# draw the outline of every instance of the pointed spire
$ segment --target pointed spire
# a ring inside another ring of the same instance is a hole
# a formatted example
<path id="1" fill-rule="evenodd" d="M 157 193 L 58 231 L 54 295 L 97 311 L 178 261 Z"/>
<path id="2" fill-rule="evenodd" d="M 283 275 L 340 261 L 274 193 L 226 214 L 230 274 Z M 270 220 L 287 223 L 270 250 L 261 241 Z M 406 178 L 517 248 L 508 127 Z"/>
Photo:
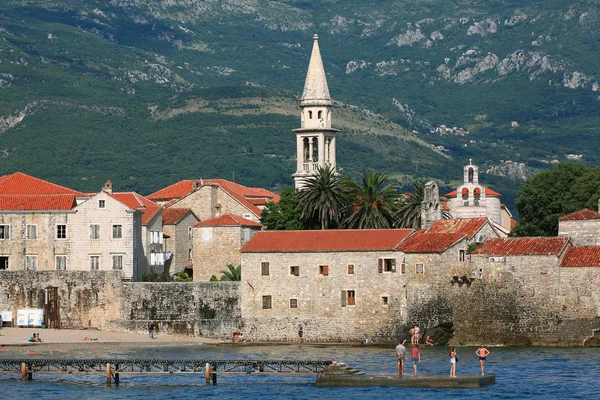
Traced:
<path id="1" fill-rule="evenodd" d="M 315 105 L 330 105 L 332 104 L 329 92 L 322 60 L 318 43 L 318 36 L 316 33 L 313 38 L 314 39 L 314 43 L 310 60 L 303 93 L 300 105 L 302 106 Z"/>

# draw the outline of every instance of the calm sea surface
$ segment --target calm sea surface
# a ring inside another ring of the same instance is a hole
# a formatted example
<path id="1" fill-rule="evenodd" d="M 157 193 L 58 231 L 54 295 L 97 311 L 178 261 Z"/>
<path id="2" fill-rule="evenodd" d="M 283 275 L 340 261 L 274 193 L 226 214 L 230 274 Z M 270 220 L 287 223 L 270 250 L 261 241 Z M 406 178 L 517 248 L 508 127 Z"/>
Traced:
<path id="1" fill-rule="evenodd" d="M 409 396 L 414 399 L 600 399 L 600 348 L 531 348 L 491 348 L 486 371 L 496 375 L 497 384 L 478 389 L 424 389 L 389 387 L 347 388 L 316 388 L 314 376 L 240 375 L 220 375 L 218 386 L 205 386 L 203 375 L 148 375 L 121 375 L 120 387 L 106 387 L 103 375 L 68 375 L 34 374 L 34 381 L 21 382 L 20 375 L 0 373 L 0 399 L 194 399 L 199 398 L 240 399 L 367 399 L 371 398 L 392 399 Z M 115 357 L 152 358 L 279 359 L 334 359 L 345 362 L 367 372 L 395 372 L 394 349 L 368 348 L 347 348 L 342 346 L 318 347 L 297 345 L 235 348 L 228 347 L 196 346 L 127 350 L 91 345 L 81 349 L 70 349 L 66 355 L 38 348 L 37 357 L 111 358 Z M 447 354 L 448 348 L 423 349 L 421 361 L 427 373 L 448 373 L 449 366 Z M 479 373 L 478 360 L 473 347 L 460 347 L 458 351 L 460 359 L 456 373 Z M 0 352 L 0 358 L 29 358 L 26 351 L 9 350 Z"/>

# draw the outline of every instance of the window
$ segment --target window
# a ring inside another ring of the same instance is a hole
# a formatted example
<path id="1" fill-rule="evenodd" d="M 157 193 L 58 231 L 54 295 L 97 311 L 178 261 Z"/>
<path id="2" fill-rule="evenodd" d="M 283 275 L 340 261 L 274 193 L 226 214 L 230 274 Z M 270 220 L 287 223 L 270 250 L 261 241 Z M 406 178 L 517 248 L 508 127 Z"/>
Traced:
<path id="1" fill-rule="evenodd" d="M 249 228 L 243 228 L 244 239 L 244 243 L 246 243 L 250 240 L 251 236 L 251 229 Z"/>
<path id="2" fill-rule="evenodd" d="M 459 260 L 460 262 L 464 262 L 467 261 L 466 250 L 459 250 Z"/>
<path id="3" fill-rule="evenodd" d="M 318 119 L 321 120 L 322 120 L 322 111 L 318 111 Z"/>
<path id="4" fill-rule="evenodd" d="M 297 299 L 290 299 L 290 308 L 297 308 L 298 304 L 297 303 Z"/>
<path id="5" fill-rule="evenodd" d="M 402 260 L 401 269 L 401 274 L 405 274 L 406 272 L 406 264 L 405 259 Z"/>
<path id="6" fill-rule="evenodd" d="M 312 111 L 309 111 L 309 119 L 312 119 Z"/>
<path id="7" fill-rule="evenodd" d="M 98 208 L 103 209 L 105 208 L 105 200 L 99 200 L 98 204 Z"/>
<path id="8" fill-rule="evenodd" d="M 98 255 L 94 256 L 90 256 L 90 270 L 99 270 L 100 262 L 100 256 L 96 256 Z"/>
<path id="9" fill-rule="evenodd" d="M 272 298 L 269 294 L 269 296 L 262 296 L 262 308 L 265 309 L 271 309 L 272 307 Z"/>
<path id="10" fill-rule="evenodd" d="M 353 290 L 343 290 L 341 293 L 341 299 L 342 307 L 344 307 L 348 305 L 355 305 L 355 291 Z"/>
<path id="11" fill-rule="evenodd" d="M 424 272 L 424 265 L 425 264 L 420 263 L 416 264 L 415 272 L 418 274 L 423 274 Z"/>
<path id="12" fill-rule="evenodd" d="M 261 265 L 261 275 L 265 276 L 269 275 L 269 262 L 262 262 Z"/>
<path id="13" fill-rule="evenodd" d="M 122 225 L 113 225 L 112 230 L 112 235 L 113 239 L 121 239 L 122 237 Z"/>
<path id="14" fill-rule="evenodd" d="M 27 225 L 26 228 L 26 235 L 27 239 L 32 240 L 36 240 L 37 238 L 37 225 Z"/>
<path id="15" fill-rule="evenodd" d="M 55 260 L 55 264 L 56 270 L 66 270 L 66 261 L 67 257 L 63 255 L 58 255 L 60 256 L 56 256 Z"/>
<path id="16" fill-rule="evenodd" d="M 193 229 L 194 228 L 190 227 L 188 229 L 188 235 L 189 239 L 193 239 Z"/>
<path id="17" fill-rule="evenodd" d="M 0 270 L 7 270 L 9 267 L 9 257 L 7 256 L 0 256 Z"/>
<path id="18" fill-rule="evenodd" d="M 252 218 L 251 217 L 251 214 L 247 213 L 248 214 L 243 214 L 243 218 L 248 219 Z"/>
<path id="19" fill-rule="evenodd" d="M 193 249 L 189 248 L 191 249 L 188 249 L 188 260 L 192 260 L 193 258 Z"/>
<path id="20" fill-rule="evenodd" d="M 212 228 L 202 228 L 202 241 L 205 242 L 212 242 Z"/>
<path id="21" fill-rule="evenodd" d="M 114 255 L 112 256 L 113 264 L 113 270 L 122 270 L 123 268 L 123 255 Z"/>
<path id="22" fill-rule="evenodd" d="M 100 238 L 100 225 L 90 225 L 90 239 L 95 240 L 101 239 Z"/>
<path id="23" fill-rule="evenodd" d="M 290 269 L 290 275 L 297 276 L 299 276 L 299 266 L 291 266 Z"/>
<path id="24" fill-rule="evenodd" d="M 9 230 L 10 232 L 10 226 L 8 225 L 0 225 L 0 239 L 5 240 L 10 238 Z"/>
<path id="25" fill-rule="evenodd" d="M 29 270 L 33 270 L 33 271 L 37 270 L 37 256 L 26 256 L 26 269 Z"/>
<path id="26" fill-rule="evenodd" d="M 396 272 L 396 259 L 379 259 L 378 271 L 379 273 L 388 272 Z"/>
<path id="27" fill-rule="evenodd" d="M 160 231 L 151 231 L 150 234 L 150 244 L 162 244 L 162 235 Z"/>
<path id="28" fill-rule="evenodd" d="M 347 267 L 348 275 L 353 275 L 355 270 L 354 265 L 348 265 Z"/>
<path id="29" fill-rule="evenodd" d="M 320 265 L 319 268 L 319 274 L 321 275 L 328 276 L 328 265 Z"/>
<path id="30" fill-rule="evenodd" d="M 59 239 L 66 239 L 67 237 L 67 226 L 65 225 L 57 225 L 56 230 L 56 238 Z"/>
<path id="31" fill-rule="evenodd" d="M 382 296 L 382 305 L 385 306 L 389 305 L 389 296 Z"/>

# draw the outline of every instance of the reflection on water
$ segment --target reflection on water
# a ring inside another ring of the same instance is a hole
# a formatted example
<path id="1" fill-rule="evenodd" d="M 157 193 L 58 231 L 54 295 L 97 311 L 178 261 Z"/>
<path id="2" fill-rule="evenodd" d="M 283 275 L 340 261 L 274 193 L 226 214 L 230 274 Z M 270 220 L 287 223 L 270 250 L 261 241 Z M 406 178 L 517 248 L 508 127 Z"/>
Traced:
<path id="1" fill-rule="evenodd" d="M 167 398 L 188 399 L 203 397 L 250 399 L 261 397 L 272 399 L 313 399 L 328 398 L 337 399 L 392 398 L 407 396 L 423 399 L 456 398 L 467 399 L 592 398 L 598 398 L 597 379 L 600 374 L 600 349 L 588 348 L 491 348 L 486 371 L 496 375 L 497 384 L 479 389 L 424 389 L 389 387 L 349 388 L 316 388 L 313 376 L 245 375 L 220 375 L 218 386 L 206 386 L 202 374 L 186 375 L 178 374 L 168 375 L 156 374 L 122 375 L 120 387 L 105 387 L 102 375 L 56 375 L 36 373 L 32 382 L 20 382 L 20 374 L 0 374 L 0 397 L 4 399 L 20 398 L 55 399 L 163 399 Z M 245 359 L 334 359 L 345 362 L 366 372 L 394 372 L 396 368 L 394 350 L 370 347 L 326 346 L 319 347 L 300 345 L 241 347 L 193 346 L 132 349 L 125 350 L 115 347 L 104 347 L 98 345 L 67 349 L 67 353 L 45 350 L 40 347 L 35 357 L 46 358 L 180 358 Z M 423 348 L 422 357 L 423 373 L 449 373 L 447 347 Z M 459 358 L 457 373 L 479 374 L 478 358 L 475 354 L 476 347 L 458 348 Z M 30 358 L 26 350 L 9 350 L 0 352 L 2 358 Z"/>

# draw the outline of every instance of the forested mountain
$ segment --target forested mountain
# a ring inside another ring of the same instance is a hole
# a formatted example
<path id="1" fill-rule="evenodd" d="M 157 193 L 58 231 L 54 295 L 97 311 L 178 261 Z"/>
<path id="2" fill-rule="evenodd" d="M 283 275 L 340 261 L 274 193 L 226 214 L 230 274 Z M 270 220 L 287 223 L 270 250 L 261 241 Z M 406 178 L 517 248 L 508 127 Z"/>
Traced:
<path id="1" fill-rule="evenodd" d="M 594 166 L 600 161 L 599 128 L 600 1 L 516 0 L 491 1 L 479 0 L 280 0 L 2 0 L 0 10 L 0 174 L 19 170 L 82 190 L 97 191 L 106 179 L 112 179 L 117 190 L 129 189 L 147 193 L 178 180 L 195 177 L 221 177 L 245 184 L 276 188 L 291 184 L 295 152 L 294 128 L 299 128 L 298 96 L 303 86 L 313 35 L 317 31 L 332 96 L 337 102 L 333 122 L 342 132 L 338 145 L 338 162 L 344 175 L 354 176 L 363 168 L 390 174 L 405 183 L 417 179 L 438 178 L 442 185 L 455 185 L 470 157 L 486 172 L 481 178 L 503 194 L 510 206 L 522 177 L 539 168 L 574 158 Z"/>

